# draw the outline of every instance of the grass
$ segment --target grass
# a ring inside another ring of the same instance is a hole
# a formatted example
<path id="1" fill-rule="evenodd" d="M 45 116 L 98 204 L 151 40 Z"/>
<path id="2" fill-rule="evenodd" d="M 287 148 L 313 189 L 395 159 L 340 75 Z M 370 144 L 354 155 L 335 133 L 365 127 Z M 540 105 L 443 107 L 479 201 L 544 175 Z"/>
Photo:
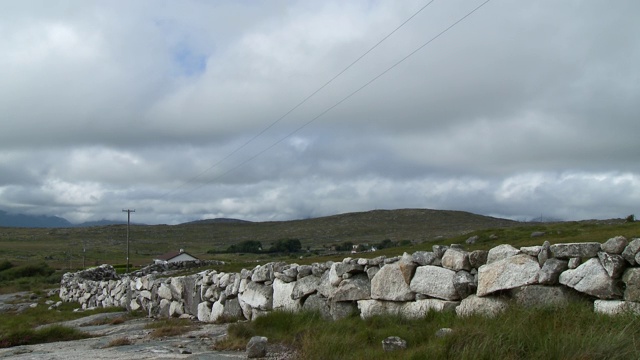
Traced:
<path id="1" fill-rule="evenodd" d="M 48 306 L 41 301 L 36 308 L 29 308 L 19 313 L 13 312 L 3 313 L 0 323 L 0 347 L 8 347 L 20 345 L 59 341 L 64 341 L 80 339 L 89 337 L 90 336 L 79 330 L 57 325 L 53 325 L 36 330 L 36 326 L 56 323 L 76 319 L 90 315 L 106 312 L 122 311 L 122 308 L 110 308 L 81 312 L 72 312 L 80 305 L 69 303 L 64 303 L 56 311 L 52 310 L 48 310 Z"/>
<path id="2" fill-rule="evenodd" d="M 566 309 L 528 309 L 514 304 L 507 311 L 492 319 L 479 316 L 459 318 L 452 312 L 439 313 L 430 311 L 423 319 L 411 320 L 396 316 L 378 316 L 363 320 L 356 316 L 336 321 L 325 321 L 318 314 L 310 313 L 293 314 L 281 312 L 274 312 L 250 322 L 237 323 L 229 326 L 229 337 L 216 344 L 216 349 L 243 349 L 250 338 L 257 335 L 268 337 L 270 342 L 282 343 L 296 348 L 301 358 L 310 359 L 507 359 L 636 359 L 640 350 L 640 329 L 637 317 L 629 316 L 612 317 L 594 313 L 590 302 L 575 302 Z M 407 350 L 387 353 L 382 350 L 381 341 L 388 336 L 399 336 L 408 342 Z M 436 330 L 444 327 L 452 328 L 455 332 L 442 338 L 435 337 Z"/>
<path id="3" fill-rule="evenodd" d="M 121 346 L 125 346 L 133 344 L 131 340 L 129 338 L 123 337 L 121 338 L 117 338 L 110 341 L 104 348 L 116 347 Z"/>
<path id="4" fill-rule="evenodd" d="M 159 338 L 175 336 L 181 335 L 200 328 L 190 320 L 186 319 L 175 319 L 171 318 L 169 319 L 164 319 L 155 321 L 146 325 L 145 328 L 147 329 L 151 329 L 150 338 Z"/>

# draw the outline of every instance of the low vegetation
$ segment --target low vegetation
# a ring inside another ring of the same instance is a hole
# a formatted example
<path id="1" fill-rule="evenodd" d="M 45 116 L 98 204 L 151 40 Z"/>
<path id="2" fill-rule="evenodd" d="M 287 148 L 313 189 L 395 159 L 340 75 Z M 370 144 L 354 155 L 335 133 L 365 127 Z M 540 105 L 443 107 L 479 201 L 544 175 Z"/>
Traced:
<path id="1" fill-rule="evenodd" d="M 47 305 L 41 302 L 36 307 L 27 309 L 20 312 L 13 311 L 2 314 L 2 321 L 0 321 L 0 347 L 9 347 L 21 345 L 60 341 L 66 341 L 80 339 L 89 337 L 89 335 L 79 330 L 58 325 L 45 326 L 37 329 L 39 325 L 51 324 L 76 319 L 101 312 L 118 311 L 122 311 L 122 308 L 113 308 L 82 312 L 75 312 L 72 310 L 77 308 L 78 304 L 65 303 L 55 311 L 49 310 Z"/>
<path id="2" fill-rule="evenodd" d="M 147 329 L 151 329 L 150 337 L 155 338 L 159 338 L 175 336 L 184 334 L 199 328 L 197 324 L 190 320 L 186 319 L 175 319 L 171 318 L 169 319 L 164 319 L 155 321 L 146 325 L 145 328 Z"/>
<path id="3" fill-rule="evenodd" d="M 423 319 L 411 320 L 396 316 L 378 316 L 363 320 L 355 316 L 336 321 L 323 320 L 317 313 L 297 313 L 274 312 L 251 322 L 243 322 L 230 325 L 228 337 L 216 345 L 216 349 L 242 349 L 252 336 L 267 336 L 270 342 L 279 342 L 296 349 L 300 358 L 309 359 L 514 359 L 635 359 L 640 351 L 640 327 L 637 318 L 632 316 L 611 317 L 594 313 L 590 302 L 572 303 L 569 309 L 532 309 L 513 305 L 504 313 L 492 319 L 479 316 L 459 318 L 452 312 L 430 312 Z M 398 336 L 407 341 L 407 349 L 386 354 L 381 347 L 382 340 L 390 336 Z M 436 337 L 436 332 L 442 328 L 451 328 L 454 332 L 443 337 Z"/>

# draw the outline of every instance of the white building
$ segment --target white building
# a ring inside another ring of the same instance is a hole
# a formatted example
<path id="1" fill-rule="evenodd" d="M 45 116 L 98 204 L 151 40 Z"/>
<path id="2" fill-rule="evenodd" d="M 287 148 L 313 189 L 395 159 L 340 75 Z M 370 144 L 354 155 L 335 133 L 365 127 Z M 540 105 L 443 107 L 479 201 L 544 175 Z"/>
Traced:
<path id="1" fill-rule="evenodd" d="M 185 252 L 183 248 L 178 251 L 175 251 L 164 254 L 160 256 L 156 259 L 154 259 L 154 263 L 158 264 L 161 263 L 170 263 L 188 261 L 195 261 L 199 259 Z"/>

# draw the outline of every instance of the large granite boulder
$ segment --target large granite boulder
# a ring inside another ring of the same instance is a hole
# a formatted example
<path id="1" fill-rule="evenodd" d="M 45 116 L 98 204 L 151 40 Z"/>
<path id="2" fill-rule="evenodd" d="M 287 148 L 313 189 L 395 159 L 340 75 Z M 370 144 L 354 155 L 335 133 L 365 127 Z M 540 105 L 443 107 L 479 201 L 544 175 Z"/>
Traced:
<path id="1" fill-rule="evenodd" d="M 410 279 L 407 279 L 401 268 L 400 261 L 383 267 L 375 274 L 371 280 L 371 298 L 374 299 L 396 301 L 407 301 L 415 299 L 415 293 L 411 291 L 409 284 Z"/>
<path id="2" fill-rule="evenodd" d="M 618 299 L 622 297 L 622 290 L 618 280 L 612 279 L 601 264 L 598 258 L 591 258 L 577 268 L 573 269 L 567 270 L 560 275 L 559 282 L 564 285 L 571 287 L 580 292 L 602 299 Z"/>
<path id="3" fill-rule="evenodd" d="M 493 317 L 507 309 L 508 303 L 506 299 L 498 297 L 479 297 L 475 295 L 471 295 L 461 301 L 460 305 L 456 307 L 456 314 L 461 317 L 465 317 L 477 314 L 483 315 L 489 317 Z"/>
<path id="4" fill-rule="evenodd" d="M 458 300 L 460 297 L 454 285 L 454 281 L 456 276 L 456 272 L 451 270 L 440 267 L 427 265 L 425 266 L 418 267 L 414 276 L 410 284 L 410 289 L 414 292 L 445 300 Z"/>
<path id="5" fill-rule="evenodd" d="M 562 258 L 566 259 L 573 258 L 581 258 L 583 259 L 596 257 L 599 251 L 601 251 L 601 244 L 596 242 L 589 242 L 585 243 L 569 243 L 555 244 L 550 247 L 551 252 L 555 258 Z"/>
<path id="6" fill-rule="evenodd" d="M 481 297 L 497 291 L 504 290 L 537 283 L 538 274 L 540 267 L 536 258 L 523 254 L 508 257 L 498 261 L 490 263 L 479 268 L 478 273 L 478 282 L 477 295 Z"/>

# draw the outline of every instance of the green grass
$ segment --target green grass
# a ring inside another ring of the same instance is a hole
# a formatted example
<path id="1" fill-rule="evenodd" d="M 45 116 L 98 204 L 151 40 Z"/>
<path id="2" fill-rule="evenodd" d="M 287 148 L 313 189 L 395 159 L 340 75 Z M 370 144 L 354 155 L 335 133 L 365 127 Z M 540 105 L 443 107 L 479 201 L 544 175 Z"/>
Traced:
<path id="1" fill-rule="evenodd" d="M 75 340 L 90 337 L 88 335 L 79 330 L 57 325 L 53 325 L 49 327 L 45 327 L 39 330 L 34 330 L 37 326 L 72 320 L 98 313 L 118 311 L 122 311 L 122 308 L 115 308 L 99 309 L 91 311 L 79 312 L 72 311 L 80 306 L 74 303 L 65 303 L 56 310 L 48 310 L 48 306 L 41 301 L 36 308 L 29 308 L 24 311 L 19 313 L 13 312 L 3 313 L 0 323 L 0 347 L 6 347 L 47 342 Z"/>
<path id="2" fill-rule="evenodd" d="M 632 316 L 620 316 L 612 317 L 594 313 L 590 302 L 577 302 L 564 309 L 527 309 L 513 304 L 507 311 L 492 319 L 479 316 L 459 318 L 452 312 L 439 313 L 430 312 L 423 319 L 411 320 L 396 316 L 378 316 L 363 320 L 358 317 L 351 317 L 334 322 L 322 320 L 319 315 L 312 313 L 293 314 L 280 312 L 274 312 L 253 321 L 230 325 L 228 338 L 216 345 L 217 349 L 242 349 L 253 335 L 267 336 L 270 342 L 280 342 L 296 348 L 301 358 L 312 359 L 518 359 L 637 359 L 640 351 L 640 320 Z M 388 336 L 398 336 L 407 341 L 407 350 L 385 353 L 382 349 L 381 341 Z M 453 334 L 442 338 L 435 337 L 436 330 L 446 327 L 454 329 Z"/>

